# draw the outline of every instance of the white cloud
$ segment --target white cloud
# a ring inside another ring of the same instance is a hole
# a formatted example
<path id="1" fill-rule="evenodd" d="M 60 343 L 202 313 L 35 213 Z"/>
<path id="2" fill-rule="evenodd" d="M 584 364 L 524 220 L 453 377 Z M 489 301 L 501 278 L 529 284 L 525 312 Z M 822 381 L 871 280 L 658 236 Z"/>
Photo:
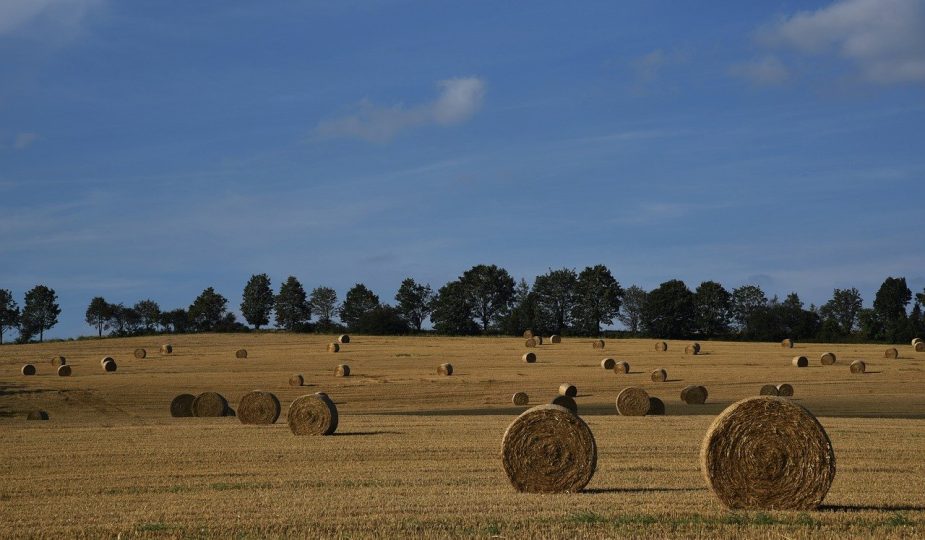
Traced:
<path id="1" fill-rule="evenodd" d="M 759 86 L 776 85 L 786 82 L 790 77 L 789 69 L 774 55 L 766 55 L 766 56 L 731 66 L 730 73 L 735 76 L 743 78 Z"/>
<path id="2" fill-rule="evenodd" d="M 21 150 L 26 148 L 36 141 L 39 137 L 38 133 L 29 132 L 17 134 L 14 140 L 13 145 L 14 149 Z"/>
<path id="3" fill-rule="evenodd" d="M 363 100 L 354 114 L 320 122 L 315 130 L 316 135 L 327 138 L 350 137 L 379 142 L 388 141 L 401 132 L 412 128 L 430 125 L 451 125 L 465 122 L 475 114 L 481 107 L 485 91 L 485 82 L 477 77 L 447 79 L 437 83 L 441 90 L 440 94 L 434 101 L 407 108 L 401 105 L 386 107 L 377 106 L 368 100 Z"/>
<path id="4" fill-rule="evenodd" d="M 799 53 L 820 55 L 834 52 L 846 60 L 856 65 L 865 79 L 871 82 L 882 84 L 910 82 L 925 82 L 925 0 L 840 0 L 824 8 L 814 11 L 801 11 L 759 31 L 758 42 L 766 46 L 791 49 Z"/>
<path id="5" fill-rule="evenodd" d="M 55 32 L 66 32 L 76 29 L 90 10 L 98 5 L 102 4 L 102 0 L 1 0 L 0 5 L 0 36 L 9 35 L 33 25 L 45 25 L 54 28 Z"/>

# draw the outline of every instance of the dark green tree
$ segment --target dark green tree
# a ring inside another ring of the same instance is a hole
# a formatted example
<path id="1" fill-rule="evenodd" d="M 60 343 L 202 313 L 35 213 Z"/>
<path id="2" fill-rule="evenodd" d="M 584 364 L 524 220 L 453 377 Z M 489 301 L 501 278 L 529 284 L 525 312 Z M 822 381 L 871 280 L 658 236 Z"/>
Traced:
<path id="1" fill-rule="evenodd" d="M 643 325 L 649 335 L 653 337 L 660 337 L 672 339 L 685 338 L 691 335 L 694 325 L 694 316 L 695 312 L 694 295 L 681 280 L 672 280 L 662 284 L 654 290 L 648 293 L 643 315 Z"/>
<path id="2" fill-rule="evenodd" d="M 274 306 L 275 298 L 271 286 L 271 281 L 268 275 L 264 273 L 251 276 L 244 288 L 240 308 L 241 312 L 248 324 L 252 325 L 257 330 L 270 323 L 270 316 Z"/>
<path id="3" fill-rule="evenodd" d="M 883 328 L 883 338 L 892 343 L 904 341 L 911 337 L 911 330 L 909 326 L 906 308 L 912 298 L 912 292 L 907 286 L 905 278 L 898 278 L 888 277 L 881 286 L 874 299 L 873 308 Z"/>
<path id="4" fill-rule="evenodd" d="M 633 285 L 625 290 L 620 311 L 617 316 L 618 320 L 634 335 L 639 333 L 642 328 L 642 315 L 645 305 L 647 296 L 647 292 L 640 287 Z"/>
<path id="5" fill-rule="evenodd" d="M 281 286 L 279 292 L 276 296 L 275 301 L 276 322 L 277 326 L 289 331 L 294 331 L 300 329 L 311 319 L 311 308 L 307 301 L 306 293 L 302 285 L 296 277 L 290 275 Z"/>
<path id="6" fill-rule="evenodd" d="M 473 319 L 473 309 L 465 287 L 460 281 L 456 280 L 446 284 L 438 291 L 431 316 L 435 330 L 439 333 L 447 335 L 473 335 L 479 333 L 479 327 Z"/>
<path id="7" fill-rule="evenodd" d="M 495 265 L 476 265 L 463 273 L 459 280 L 462 284 L 474 317 L 479 321 L 483 332 L 487 332 L 492 325 L 499 324 L 508 311 L 514 288 L 514 280 L 506 270 Z"/>
<path id="8" fill-rule="evenodd" d="M 572 310 L 574 322 L 582 334 L 596 336 L 600 334 L 602 325 L 611 325 L 619 312 L 624 292 L 622 288 L 606 266 L 598 264 L 592 267 L 586 267 L 578 276 L 576 286 L 576 302 Z"/>
<path id="9" fill-rule="evenodd" d="M 190 331 L 190 325 L 188 312 L 182 308 L 178 308 L 173 310 L 162 313 L 159 321 L 162 328 L 165 332 L 180 333 L 185 333 Z"/>
<path id="10" fill-rule="evenodd" d="M 858 317 L 862 307 L 862 298 L 857 288 L 839 289 L 835 288 L 831 299 L 820 308 L 820 314 L 824 323 L 830 328 L 834 329 L 839 336 L 848 336 L 854 332 L 858 324 Z"/>
<path id="11" fill-rule="evenodd" d="M 336 312 L 337 300 L 337 293 L 333 288 L 327 287 L 316 287 L 310 295 L 309 302 L 312 312 L 317 314 L 319 319 L 319 327 L 328 328 L 332 326 L 332 319 Z"/>
<path id="12" fill-rule="evenodd" d="M 767 306 L 768 300 L 765 294 L 759 286 L 753 285 L 746 285 L 732 290 L 732 317 L 739 331 L 743 333 L 748 333 L 748 322 L 752 314 L 756 311 Z"/>
<path id="13" fill-rule="evenodd" d="M 18 327 L 20 323 L 20 311 L 17 304 L 14 299 L 11 291 L 6 289 L 0 289 L 0 344 L 3 344 L 3 336 L 6 331 Z"/>
<path id="14" fill-rule="evenodd" d="M 150 299 L 146 299 L 138 302 L 133 306 L 133 310 L 138 316 L 138 328 L 146 333 L 153 333 L 160 319 L 161 311 L 158 303 Z"/>
<path id="15" fill-rule="evenodd" d="M 536 313 L 537 307 L 534 294 L 532 292 L 528 283 L 522 278 L 515 287 L 511 303 L 511 308 L 508 313 L 503 322 L 501 328 L 504 334 L 520 336 L 528 329 L 534 329 L 541 333 L 542 331 L 536 323 Z"/>
<path id="16" fill-rule="evenodd" d="M 26 293 L 24 305 L 20 318 L 21 322 L 22 333 L 29 336 L 39 335 L 39 342 L 43 341 L 44 331 L 49 330 L 57 324 L 61 310 L 57 302 L 57 296 L 54 290 L 43 285 L 38 285 Z"/>
<path id="17" fill-rule="evenodd" d="M 85 320 L 88 325 L 97 329 L 98 333 L 98 337 L 102 337 L 103 331 L 108 329 L 111 316 L 112 316 L 112 309 L 109 303 L 102 297 L 94 297 L 90 302 L 85 314 Z"/>
<path id="18" fill-rule="evenodd" d="M 407 334 L 410 328 L 406 320 L 398 309 L 386 304 L 376 306 L 362 314 L 353 327 L 354 331 L 362 334 L 375 335 L 398 335 Z"/>
<path id="19" fill-rule="evenodd" d="M 536 326 L 533 330 L 540 333 L 550 333 L 561 334 L 572 326 L 573 316 L 578 300 L 578 275 L 574 269 L 563 268 L 558 270 L 549 270 L 545 275 L 536 276 L 532 290 L 537 308 Z"/>
<path id="20" fill-rule="evenodd" d="M 195 330 L 201 332 L 209 332 L 217 330 L 220 325 L 227 321 L 227 308 L 228 300 L 224 297 L 216 292 L 213 287 L 208 287 L 197 297 L 187 310 L 189 319 L 190 326 Z"/>
<path id="21" fill-rule="evenodd" d="M 358 283 L 347 292 L 339 312 L 339 316 L 342 322 L 350 329 L 356 329 L 361 318 L 367 313 L 380 306 L 380 301 L 377 295 L 376 295 L 362 283 Z"/>
<path id="22" fill-rule="evenodd" d="M 395 299 L 397 303 L 397 308 L 399 312 L 413 329 L 420 331 L 423 323 L 431 313 L 433 308 L 434 294 L 429 284 L 417 284 L 413 278 L 406 278 L 402 282 L 396 294 Z"/>
<path id="23" fill-rule="evenodd" d="M 732 295 L 720 284 L 713 281 L 704 281 L 699 285 L 694 294 L 695 310 L 696 315 L 694 330 L 696 334 L 705 338 L 711 338 L 728 334 L 731 319 L 732 305 Z"/>

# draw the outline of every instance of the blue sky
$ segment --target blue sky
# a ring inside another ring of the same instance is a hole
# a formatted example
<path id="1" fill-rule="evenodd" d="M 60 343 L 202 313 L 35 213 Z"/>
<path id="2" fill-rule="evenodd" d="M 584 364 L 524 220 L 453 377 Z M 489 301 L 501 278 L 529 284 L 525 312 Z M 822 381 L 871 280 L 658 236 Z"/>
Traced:
<path id="1" fill-rule="evenodd" d="M 495 263 L 528 280 L 550 268 L 606 264 L 622 284 L 649 287 L 680 277 L 692 287 L 711 278 L 730 288 L 757 282 L 771 295 L 797 291 L 807 304 L 825 302 L 835 287 L 857 286 L 868 304 L 885 276 L 905 276 L 915 291 L 925 289 L 925 211 L 925 3 L 921 0 L 845 0 L 837 2 L 583 3 L 580 10 L 562 3 L 442 2 L 109 2 L 101 0 L 10 0 L 0 4 L 0 287 L 11 289 L 21 305 L 24 292 L 39 282 L 56 288 L 64 311 L 51 337 L 91 333 L 82 316 L 91 296 L 128 304 L 151 297 L 165 309 L 188 305 L 203 288 L 213 285 L 237 310 L 243 285 L 252 273 L 267 272 L 276 287 L 290 274 L 307 286 L 332 285 L 340 294 L 362 281 L 389 302 L 404 276 L 440 286 L 474 264 Z"/>

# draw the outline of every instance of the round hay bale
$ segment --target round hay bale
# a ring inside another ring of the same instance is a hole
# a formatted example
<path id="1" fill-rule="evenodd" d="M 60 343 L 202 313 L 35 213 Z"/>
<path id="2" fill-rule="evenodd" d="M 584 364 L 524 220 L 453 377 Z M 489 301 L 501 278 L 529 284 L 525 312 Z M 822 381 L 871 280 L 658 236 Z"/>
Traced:
<path id="1" fill-rule="evenodd" d="M 558 389 L 559 395 L 571 397 L 573 398 L 577 396 L 577 389 L 575 386 L 568 383 L 561 383 Z"/>
<path id="2" fill-rule="evenodd" d="M 794 394 L 794 390 L 793 386 L 787 383 L 783 383 L 776 386 L 777 391 L 777 395 L 784 397 L 792 397 Z"/>
<path id="3" fill-rule="evenodd" d="M 331 435 L 336 431 L 338 424 L 338 413 L 335 404 L 325 393 L 316 393 L 299 397 L 290 405 L 287 415 L 287 422 L 292 433 L 296 435 Z"/>
<path id="4" fill-rule="evenodd" d="M 836 472 L 834 451 L 824 428 L 808 410 L 788 399 L 765 396 L 748 398 L 732 404 L 715 419 L 706 434 L 700 451 L 701 469 L 709 487 L 724 505 L 732 509 L 813 510 L 821 504 L 830 487 Z"/>
<path id="5" fill-rule="evenodd" d="M 553 344 L 560 344 L 561 342 L 561 335 L 557 335 L 553 334 L 555 335 L 550 336 L 549 341 Z"/>
<path id="6" fill-rule="evenodd" d="M 299 374 L 295 374 L 289 378 L 288 384 L 291 386 L 304 386 L 304 379 L 303 375 Z"/>
<path id="7" fill-rule="evenodd" d="M 33 410 L 28 413 L 26 417 L 27 420 L 49 420 L 49 416 L 47 411 L 41 410 Z"/>
<path id="8" fill-rule="evenodd" d="M 914 346 L 918 343 L 923 342 L 923 339 L 921 338 L 915 338 L 911 341 L 911 345 Z"/>
<path id="9" fill-rule="evenodd" d="M 760 396 L 778 396 L 779 392 L 778 387 L 772 384 L 766 384 L 761 387 L 760 392 Z"/>
<path id="10" fill-rule="evenodd" d="M 695 404 L 697 405 L 704 404 L 708 396 L 707 390 L 704 386 L 696 385 L 691 385 L 682 389 L 680 396 L 682 401 L 690 405 Z"/>
<path id="11" fill-rule="evenodd" d="M 67 364 L 67 361 L 65 357 L 61 356 L 56 356 L 51 358 L 51 364 L 54 366 L 62 366 Z"/>
<path id="12" fill-rule="evenodd" d="M 523 336 L 524 339 L 529 339 L 534 337 L 533 331 L 529 329 L 524 331 L 522 336 Z"/>
<path id="13" fill-rule="evenodd" d="M 117 365 L 115 361 L 113 360 L 106 360 L 102 365 L 103 370 L 106 372 L 115 372 L 117 369 Z"/>
<path id="14" fill-rule="evenodd" d="M 238 359 L 246 359 L 248 358 L 248 354 L 247 350 L 242 348 L 235 351 L 235 358 Z"/>
<path id="15" fill-rule="evenodd" d="M 784 348 L 793 348 L 794 344 L 793 340 L 788 338 L 787 339 L 783 339 L 781 342 L 781 346 Z"/>
<path id="16" fill-rule="evenodd" d="M 36 374 L 36 369 L 34 365 L 30 364 L 26 364 L 22 366 L 21 371 L 22 375 L 27 376 L 31 376 Z"/>
<path id="17" fill-rule="evenodd" d="M 613 358 L 606 358 L 602 360 L 601 360 L 600 364 L 603 369 L 607 370 L 611 370 L 615 368 L 616 362 Z"/>
<path id="18" fill-rule="evenodd" d="M 521 391 L 522 392 L 516 392 L 512 397 L 512 404 L 519 406 L 526 406 L 529 402 L 529 398 L 526 393 Z"/>
<path id="19" fill-rule="evenodd" d="M 437 372 L 438 375 L 449 376 L 453 375 L 453 366 L 448 363 L 443 363 L 438 367 Z"/>
<path id="20" fill-rule="evenodd" d="M 332 353 L 336 353 L 340 351 L 340 345 L 335 342 L 331 342 L 333 343 L 329 343 L 327 347 L 327 351 Z"/>
<path id="21" fill-rule="evenodd" d="M 830 352 L 826 352 L 821 355 L 820 361 L 822 365 L 832 365 L 836 363 L 836 355 Z"/>
<path id="22" fill-rule="evenodd" d="M 535 353 L 531 352 L 528 352 L 523 354 L 522 359 L 524 362 L 529 363 L 535 363 L 537 358 Z"/>
<path id="23" fill-rule="evenodd" d="M 227 401 L 221 394 L 214 392 L 205 392 L 198 395 L 194 400 L 192 406 L 193 415 L 197 417 L 218 417 L 225 416 L 228 409 L 229 409 Z"/>
<path id="24" fill-rule="evenodd" d="M 173 352 L 173 348 L 171 344 L 163 344 L 160 348 L 161 355 L 162 354 L 172 354 Z"/>
<path id="25" fill-rule="evenodd" d="M 695 352 L 695 354 L 699 354 L 701 351 L 701 345 L 698 343 L 696 342 L 691 345 L 691 346 Z"/>
<path id="26" fill-rule="evenodd" d="M 630 366 L 628 362 L 622 360 L 617 362 L 616 362 L 613 368 L 613 372 L 620 374 L 627 374 L 630 370 Z"/>
<path id="27" fill-rule="evenodd" d="M 229 405 L 228 409 L 227 407 L 223 416 L 230 417 L 236 417 L 237 415 L 236 411 L 232 408 Z"/>
<path id="28" fill-rule="evenodd" d="M 501 456 L 504 469 L 511 483 L 517 491 L 532 493 L 571 493 L 580 491 L 589 483 L 596 469 L 597 451 L 594 437 L 590 429 L 582 419 L 563 407 L 551 404 L 536 406 L 524 412 L 510 424 L 503 435 Z"/>
<path id="29" fill-rule="evenodd" d="M 650 397 L 646 391 L 640 387 L 626 387 L 618 395 L 616 399 L 616 408 L 619 414 L 623 416 L 644 416 L 648 413 L 650 406 Z"/>
<path id="30" fill-rule="evenodd" d="M 559 406 L 564 408 L 574 414 L 578 414 L 577 404 L 573 397 L 564 395 L 560 395 L 551 400 L 550 404 Z"/>
<path id="31" fill-rule="evenodd" d="M 605 345 L 605 344 L 604 340 L 599 339 L 593 341 L 592 344 L 593 349 L 604 349 Z"/>
<path id="32" fill-rule="evenodd" d="M 851 363 L 849 367 L 851 373 L 856 374 L 862 374 L 866 372 L 866 363 L 861 360 L 856 360 Z"/>
<path id="33" fill-rule="evenodd" d="M 72 367 L 69 365 L 60 365 L 57 369 L 57 375 L 63 377 L 69 377 L 72 373 Z"/>
<path id="34" fill-rule="evenodd" d="M 800 368 L 808 366 L 808 358 L 804 356 L 797 356 L 792 358 L 792 365 L 796 367 L 800 367 Z"/>
<path id="35" fill-rule="evenodd" d="M 659 368 L 651 371 L 650 377 L 653 382 L 665 382 L 667 379 L 667 371 L 663 368 Z"/>
<path id="36" fill-rule="evenodd" d="M 346 377 L 350 376 L 350 369 L 349 365 L 345 364 L 339 364 L 335 370 L 335 376 L 340 377 Z"/>
<path id="37" fill-rule="evenodd" d="M 172 417 L 191 417 L 195 416 L 193 409 L 193 404 L 196 398 L 194 395 L 184 393 L 173 398 L 170 405 L 170 413 Z"/>
<path id="38" fill-rule="evenodd" d="M 526 339 L 525 343 L 525 347 L 532 348 L 537 346 L 537 340 L 533 337 Z"/>
<path id="39" fill-rule="evenodd" d="M 925 352 L 925 342 L 919 341 L 913 346 L 915 352 Z"/>
<path id="40" fill-rule="evenodd" d="M 890 359 L 895 359 L 899 357 L 898 350 L 895 348 L 887 348 L 884 353 L 884 357 Z"/>
<path id="41" fill-rule="evenodd" d="M 141 348 L 136 348 L 133 353 L 135 358 L 138 359 L 145 359 L 147 354 L 145 349 Z"/>
<path id="42" fill-rule="evenodd" d="M 655 343 L 655 350 L 658 352 L 666 352 L 668 349 L 668 345 L 665 341 L 660 341 Z"/>
<path id="43" fill-rule="evenodd" d="M 237 416 L 242 424 L 265 425 L 274 424 L 280 416 L 281 406 L 277 397 L 273 393 L 257 390 L 244 394 L 238 403 Z"/>
<path id="44" fill-rule="evenodd" d="M 649 401 L 649 409 L 646 415 L 648 416 L 661 415 L 665 415 L 665 405 L 663 401 L 659 398 L 650 396 Z"/>
<path id="45" fill-rule="evenodd" d="M 345 334 L 339 336 L 337 341 L 341 344 L 349 344 L 350 342 L 350 336 Z"/>
<path id="46" fill-rule="evenodd" d="M 115 362 L 114 358 L 109 356 L 105 356 L 107 357 L 102 358 L 100 362 L 101 366 L 105 366 L 106 362 Z"/>
<path id="47" fill-rule="evenodd" d="M 534 338 L 536 341 L 537 346 L 543 345 L 544 341 L 544 338 L 541 336 L 534 336 Z"/>
<path id="48" fill-rule="evenodd" d="M 695 347 L 692 345 L 687 345 L 685 348 L 685 354 L 688 355 L 698 355 L 700 351 L 699 347 Z"/>

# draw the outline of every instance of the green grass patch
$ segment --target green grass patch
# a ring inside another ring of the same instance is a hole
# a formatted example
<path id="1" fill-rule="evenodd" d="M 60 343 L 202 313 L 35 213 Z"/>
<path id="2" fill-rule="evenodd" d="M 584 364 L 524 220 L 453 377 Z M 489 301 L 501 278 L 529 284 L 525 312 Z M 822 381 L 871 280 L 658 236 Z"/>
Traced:
<path id="1" fill-rule="evenodd" d="M 136 532 L 165 532 L 170 530 L 170 527 L 166 524 L 162 522 L 150 522 L 148 523 L 141 523 L 135 527 Z"/>

